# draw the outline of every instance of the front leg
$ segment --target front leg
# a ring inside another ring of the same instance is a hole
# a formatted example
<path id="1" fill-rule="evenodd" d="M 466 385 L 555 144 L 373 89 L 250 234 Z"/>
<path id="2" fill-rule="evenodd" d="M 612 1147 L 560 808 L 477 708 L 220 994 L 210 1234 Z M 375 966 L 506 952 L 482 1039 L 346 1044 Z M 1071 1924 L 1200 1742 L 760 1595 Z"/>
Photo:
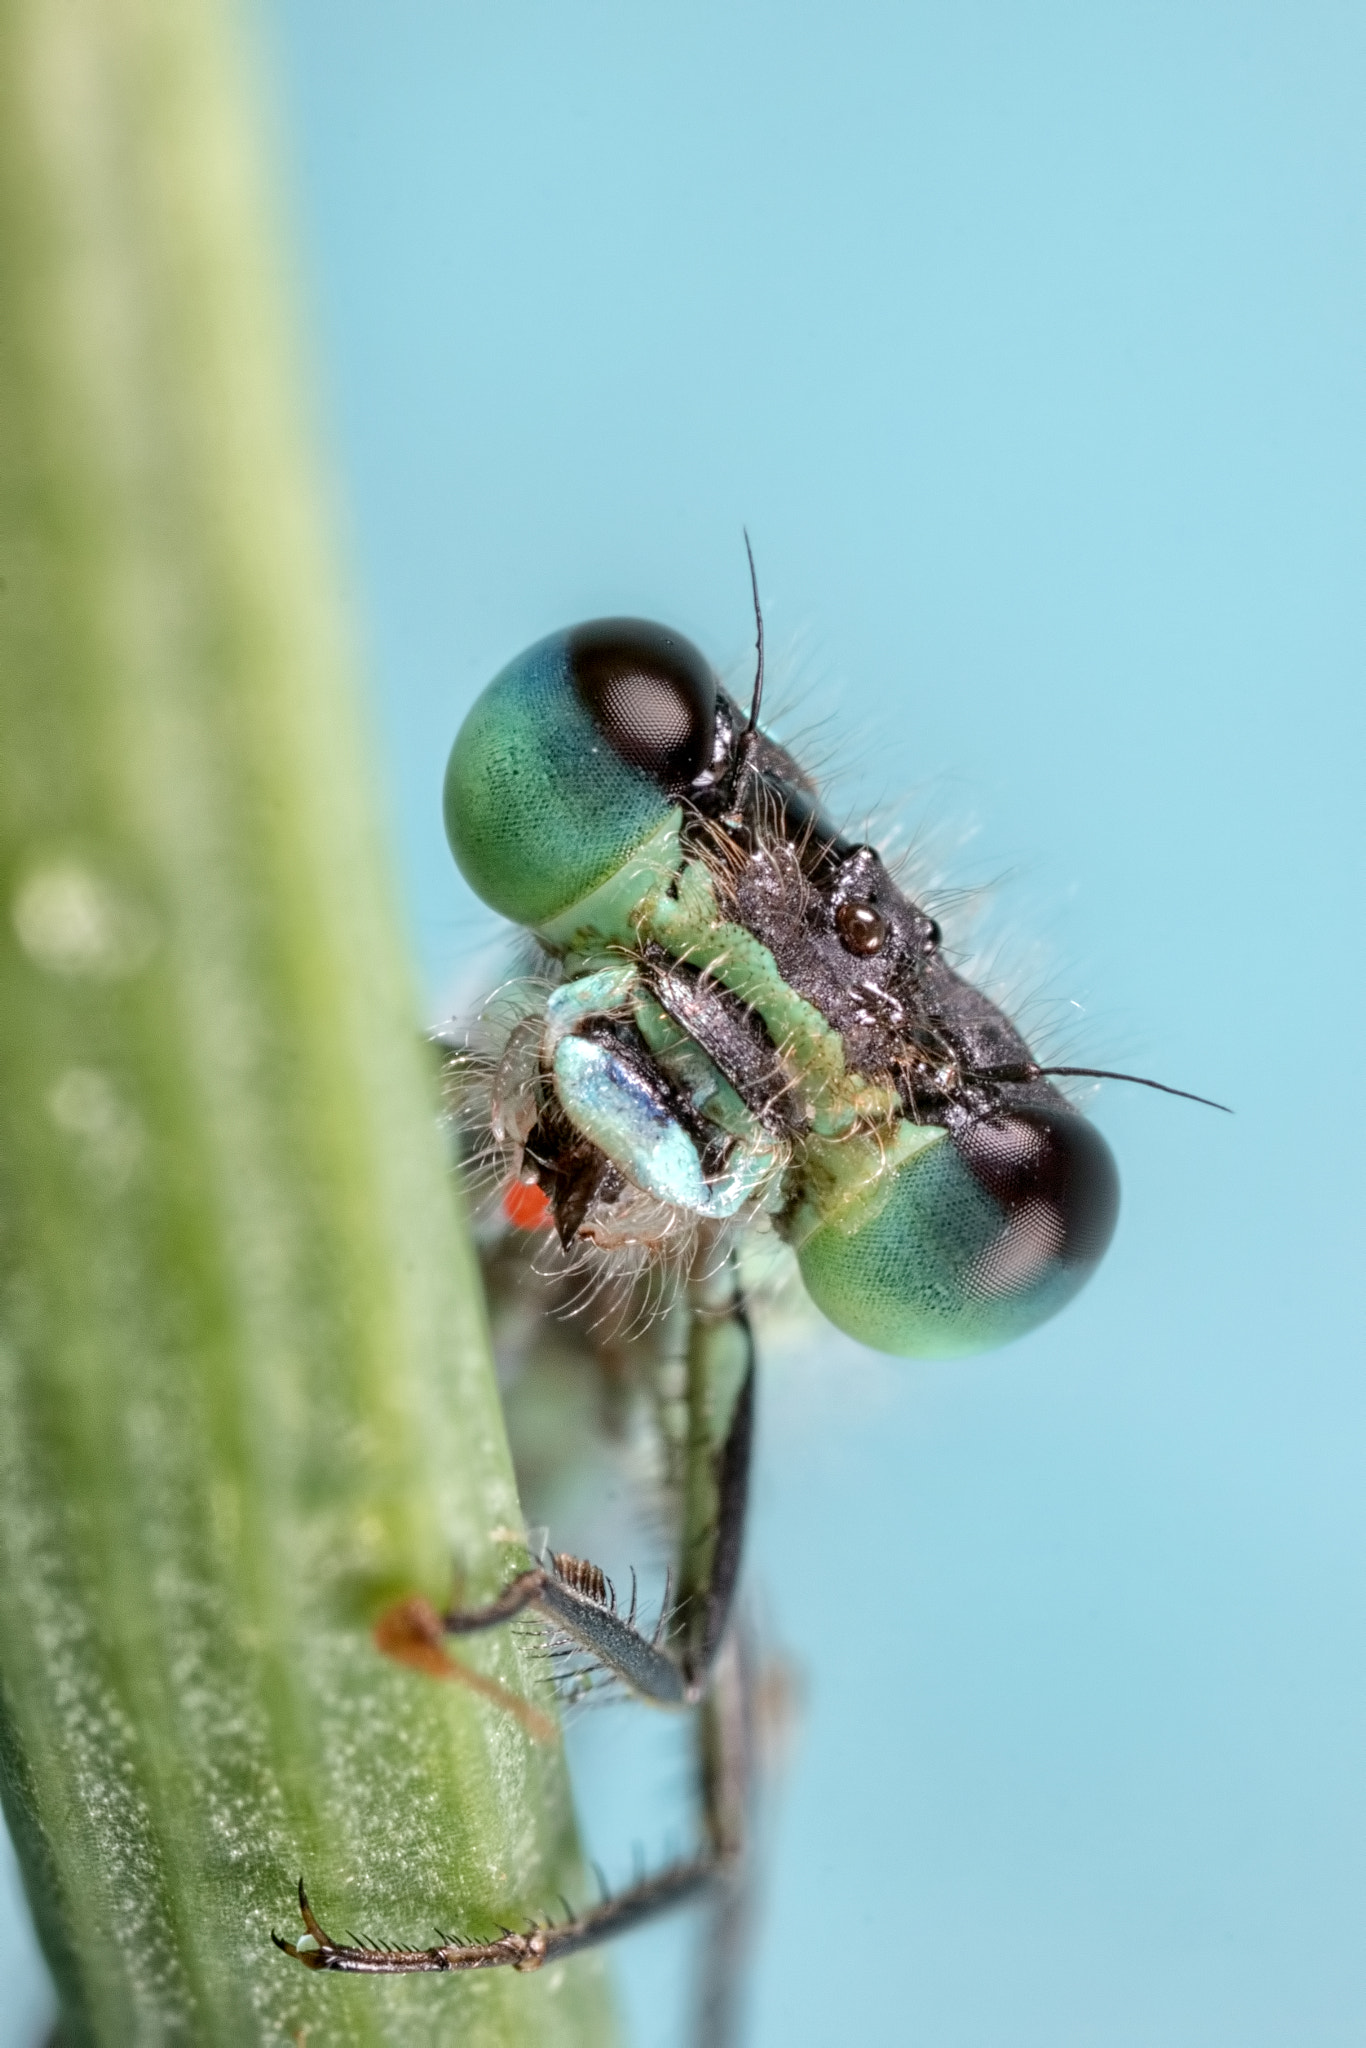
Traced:
<path id="1" fill-rule="evenodd" d="M 705 1244 L 689 1289 L 688 1406 L 683 1524 L 676 1581 L 681 1596 L 648 1637 L 616 1609 L 610 1587 L 598 1568 L 562 1555 L 516 1575 L 487 1605 L 443 1617 L 450 1634 L 471 1633 L 533 1611 L 570 1634 L 644 1699 L 675 1707 L 698 1704 L 699 1775 L 702 1842 L 697 1852 L 589 1908 L 517 1930 L 504 1928 L 492 1942 L 445 1936 L 428 1948 L 394 1948 L 356 1940 L 337 1942 L 320 1925 L 300 1884 L 303 1933 L 295 1942 L 273 1935 L 277 1947 L 312 1971 L 373 1975 L 461 1972 L 506 1967 L 527 1971 L 605 1941 L 688 1902 L 709 1902 L 699 2012 L 698 2048 L 731 2048 L 738 2037 L 739 1994 L 753 1924 L 745 1845 L 753 1793 L 752 1658 L 742 1630 L 727 1628 L 740 1560 L 753 1426 L 754 1357 L 732 1260 Z"/>
<path id="2" fill-rule="evenodd" d="M 470 1942 L 459 1936 L 428 1948 L 387 1948 L 360 1942 L 338 1943 L 323 1930 L 311 1908 L 302 1879 L 298 1887 L 298 1901 L 305 1932 L 295 1943 L 272 1932 L 273 1945 L 311 1970 L 337 1973 L 379 1975 L 461 1972 L 506 1967 L 530 1972 L 625 1932 L 710 1890 L 720 1877 L 716 1859 L 709 1852 L 690 1861 L 678 1863 L 583 1912 L 556 1922 L 531 1923 L 523 1934 L 510 1929 L 490 1943 Z"/>
<path id="3" fill-rule="evenodd" d="M 731 1254 L 721 1255 L 710 1240 L 702 1241 L 688 1292 L 687 1416 L 683 1516 L 674 1604 L 650 1636 L 636 1626 L 633 1614 L 621 1616 L 603 1572 L 579 1559 L 559 1555 L 518 1575 L 491 1602 L 474 1609 L 454 1608 L 441 1619 L 448 1634 L 466 1634 L 492 1628 L 531 1610 L 565 1632 L 640 1697 L 660 1706 L 687 1706 L 701 1700 L 725 1632 L 739 1572 L 748 1493 L 754 1421 L 755 1353 Z"/>
<path id="4" fill-rule="evenodd" d="M 618 1613 L 601 1571 L 571 1556 L 555 1555 L 548 1565 L 537 1565 L 510 1582 L 494 1600 L 476 1609 L 452 1609 L 442 1617 L 442 1626 L 449 1634 L 467 1634 L 489 1629 L 530 1610 L 570 1635 L 641 1697 L 660 1705 L 688 1705 L 690 1697 L 680 1661 L 659 1642 L 659 1632 L 650 1638 Z"/>
<path id="5" fill-rule="evenodd" d="M 699 2011 L 698 2048 L 730 2048 L 736 2038 L 737 1994 L 751 1933 L 744 1851 L 753 1797 L 753 1648 L 736 1634 L 718 1663 L 714 1683 L 702 1709 L 699 1747 L 704 1844 L 695 1856 L 678 1861 L 577 1913 L 567 1908 L 564 1919 L 530 1923 L 523 1932 L 504 1928 L 496 1940 L 477 1943 L 457 1934 L 427 1948 L 387 1947 L 357 1939 L 338 1943 L 319 1924 L 301 1880 L 297 1894 L 305 1932 L 294 1942 L 272 1933 L 276 1947 L 311 1970 L 347 1974 L 380 1975 L 462 1972 L 507 1967 L 526 1972 L 611 1939 L 682 1905 L 709 1900 L 714 1920 L 707 1943 Z"/>

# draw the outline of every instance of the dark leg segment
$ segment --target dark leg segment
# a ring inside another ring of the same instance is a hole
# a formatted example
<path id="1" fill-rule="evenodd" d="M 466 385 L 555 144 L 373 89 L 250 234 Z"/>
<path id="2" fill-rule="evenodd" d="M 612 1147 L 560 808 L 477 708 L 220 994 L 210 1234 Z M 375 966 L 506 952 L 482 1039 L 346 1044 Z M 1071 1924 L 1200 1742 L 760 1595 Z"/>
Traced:
<path id="1" fill-rule="evenodd" d="M 369 1944 L 336 1942 L 322 1929 L 310 1907 L 302 1880 L 299 1887 L 299 1905 L 306 1932 L 296 1944 L 272 1933 L 274 1945 L 312 1970 L 375 1975 L 456 1972 L 506 1967 L 530 1971 L 608 1939 L 707 1891 L 717 1880 L 714 1859 L 706 1856 L 676 1864 L 590 1909 L 563 1922 L 532 1923 L 524 1934 L 510 1931 L 491 1943 L 470 1943 L 457 1938 L 429 1948 L 387 1949 Z"/>

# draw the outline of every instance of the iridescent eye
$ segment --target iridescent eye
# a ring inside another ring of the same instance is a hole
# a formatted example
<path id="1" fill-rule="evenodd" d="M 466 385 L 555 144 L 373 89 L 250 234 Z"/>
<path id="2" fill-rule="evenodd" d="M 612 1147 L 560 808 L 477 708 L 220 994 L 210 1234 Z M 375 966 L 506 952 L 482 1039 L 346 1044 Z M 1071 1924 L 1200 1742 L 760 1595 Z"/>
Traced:
<path id="1" fill-rule="evenodd" d="M 877 1349 L 903 1356 L 945 1357 L 986 1350 L 1020 1335 L 1050 1317 L 1081 1288 L 1111 1240 L 1118 1210 L 1118 1178 L 1110 1150 L 1092 1124 L 1069 1111 L 1026 1109 L 985 1118 L 929 1143 L 896 1169 L 885 1201 L 875 1214 L 848 1232 L 831 1223 L 820 1226 L 797 1247 L 803 1278 L 815 1302 L 837 1327 Z"/>
<path id="2" fill-rule="evenodd" d="M 711 758 L 716 708 L 716 679 L 698 650 L 681 635 L 646 621 L 612 618 L 547 637 L 507 666 L 477 700 L 457 736 L 448 764 L 444 799 L 447 834 L 458 865 L 482 899 L 507 916 L 534 929 L 549 924 L 619 874 L 635 853 L 667 825 L 678 797 Z"/>

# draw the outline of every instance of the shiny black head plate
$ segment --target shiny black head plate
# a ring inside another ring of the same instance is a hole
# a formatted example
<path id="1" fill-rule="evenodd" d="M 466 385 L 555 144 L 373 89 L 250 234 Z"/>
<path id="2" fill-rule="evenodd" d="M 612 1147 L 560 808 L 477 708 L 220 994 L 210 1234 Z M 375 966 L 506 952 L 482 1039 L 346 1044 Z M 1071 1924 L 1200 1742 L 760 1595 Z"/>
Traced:
<path id="1" fill-rule="evenodd" d="M 622 760 L 647 774 L 671 796 L 681 795 L 711 760 L 716 717 L 717 687 L 715 676 L 699 650 L 680 633 L 648 621 L 626 617 L 591 621 L 572 630 L 567 641 L 573 687 L 599 729 Z"/>

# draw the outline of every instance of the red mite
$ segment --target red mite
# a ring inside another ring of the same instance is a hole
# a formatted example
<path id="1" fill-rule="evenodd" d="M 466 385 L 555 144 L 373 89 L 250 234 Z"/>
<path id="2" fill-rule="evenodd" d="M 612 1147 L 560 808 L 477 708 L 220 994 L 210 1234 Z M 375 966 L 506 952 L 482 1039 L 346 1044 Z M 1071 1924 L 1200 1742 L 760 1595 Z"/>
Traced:
<path id="1" fill-rule="evenodd" d="M 518 1230 L 531 1231 L 550 1227 L 554 1221 L 547 1196 L 538 1185 L 514 1181 L 506 1189 L 503 1196 L 503 1208 L 508 1221 Z"/>

